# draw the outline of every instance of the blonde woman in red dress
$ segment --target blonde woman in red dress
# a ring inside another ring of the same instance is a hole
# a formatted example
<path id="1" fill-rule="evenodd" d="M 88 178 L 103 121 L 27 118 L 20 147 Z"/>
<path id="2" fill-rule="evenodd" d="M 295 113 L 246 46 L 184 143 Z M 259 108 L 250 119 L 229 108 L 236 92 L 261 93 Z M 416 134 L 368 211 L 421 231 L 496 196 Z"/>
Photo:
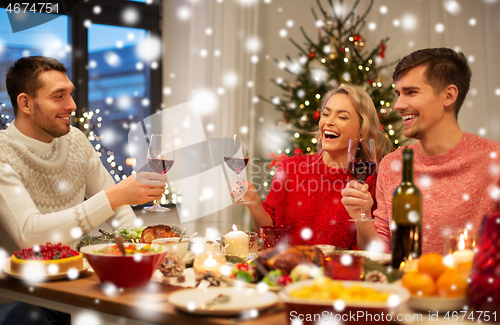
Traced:
<path id="1" fill-rule="evenodd" d="M 375 107 L 371 98 L 360 86 L 344 85 L 325 94 L 321 103 L 319 129 L 316 134 L 318 152 L 314 154 L 294 156 L 283 160 L 276 171 L 269 194 L 264 202 L 262 202 L 253 184 L 248 181 L 248 189 L 245 193 L 246 184 L 238 184 L 244 180 L 237 180 L 232 194 L 237 198 L 242 195 L 250 212 L 256 229 L 260 231 L 260 227 L 272 225 L 288 225 L 291 229 L 291 245 L 306 245 L 327 244 L 348 249 L 357 249 L 356 228 L 341 202 L 341 191 L 353 179 L 347 168 L 347 155 L 349 139 L 358 138 L 371 138 L 375 140 L 378 162 L 389 151 L 390 141 L 381 130 Z M 376 175 L 367 181 L 368 190 L 374 199 Z"/>

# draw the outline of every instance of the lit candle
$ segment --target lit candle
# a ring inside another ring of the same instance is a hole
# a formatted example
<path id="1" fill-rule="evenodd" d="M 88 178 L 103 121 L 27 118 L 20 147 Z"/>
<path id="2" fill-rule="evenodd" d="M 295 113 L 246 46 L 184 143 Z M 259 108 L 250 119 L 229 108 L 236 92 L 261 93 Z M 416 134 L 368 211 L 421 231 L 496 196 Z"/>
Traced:
<path id="1" fill-rule="evenodd" d="M 238 231 L 236 225 L 233 224 L 233 231 L 229 232 L 224 238 L 225 252 L 227 254 L 233 254 L 242 256 L 247 257 L 249 254 L 249 237 L 246 233 L 242 231 Z"/>
<path id="2" fill-rule="evenodd" d="M 468 262 L 472 262 L 474 258 L 474 253 L 473 251 L 469 249 L 465 249 L 465 241 L 464 237 L 468 235 L 466 234 L 465 236 L 461 233 L 460 238 L 458 245 L 458 250 L 454 251 L 452 255 L 454 261 L 454 265 L 457 267 L 461 264 Z"/>

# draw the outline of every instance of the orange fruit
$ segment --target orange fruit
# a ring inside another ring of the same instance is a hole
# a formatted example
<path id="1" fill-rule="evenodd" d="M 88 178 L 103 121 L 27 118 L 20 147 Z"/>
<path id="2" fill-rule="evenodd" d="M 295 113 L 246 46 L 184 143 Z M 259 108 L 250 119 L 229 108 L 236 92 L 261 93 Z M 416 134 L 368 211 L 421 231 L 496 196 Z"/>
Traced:
<path id="1" fill-rule="evenodd" d="M 421 255 L 418 261 L 418 272 L 425 273 L 429 275 L 434 279 L 436 279 L 446 270 L 446 266 L 443 262 L 443 256 L 437 253 L 428 253 Z"/>
<path id="2" fill-rule="evenodd" d="M 462 297 L 466 296 L 468 286 L 467 275 L 460 271 L 456 269 L 448 269 L 440 275 L 436 282 L 436 287 L 437 295 L 441 297 Z"/>
<path id="3" fill-rule="evenodd" d="M 402 278 L 402 282 L 403 286 L 409 290 L 412 295 L 421 296 L 434 296 L 436 289 L 435 285 L 434 280 L 431 276 L 426 273 L 416 272 L 410 272 L 405 274 Z"/>

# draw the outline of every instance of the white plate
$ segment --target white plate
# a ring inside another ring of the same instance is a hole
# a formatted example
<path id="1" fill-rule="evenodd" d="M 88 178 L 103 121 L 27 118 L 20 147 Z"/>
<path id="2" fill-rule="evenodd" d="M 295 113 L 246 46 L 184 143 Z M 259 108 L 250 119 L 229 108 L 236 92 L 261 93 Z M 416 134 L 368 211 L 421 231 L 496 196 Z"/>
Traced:
<path id="1" fill-rule="evenodd" d="M 463 310 L 464 305 L 466 305 L 466 297 L 453 298 L 437 297 L 418 297 L 412 296 L 408 302 L 408 306 L 413 309 L 421 311 L 440 312 L 454 311 L 459 310 Z"/>
<path id="2" fill-rule="evenodd" d="M 177 308 L 185 312 L 202 315 L 223 316 L 227 316 L 238 315 L 245 311 L 254 309 L 261 310 L 271 307 L 278 302 L 278 296 L 274 293 L 269 291 L 261 292 L 251 288 L 229 287 L 211 287 L 204 289 L 188 289 L 175 292 L 169 295 L 168 300 Z M 210 309 L 205 305 L 221 294 L 229 296 L 229 302 L 217 305 Z"/>
<path id="3" fill-rule="evenodd" d="M 29 282 L 40 282 L 51 281 L 56 280 L 67 279 L 68 273 L 66 272 L 59 273 L 53 274 L 48 274 L 44 276 L 32 275 L 25 274 L 12 272 L 10 264 L 10 257 L 4 265 L 3 271 L 11 277 L 16 279 L 23 280 Z M 83 261 L 83 267 L 77 271 L 80 274 L 88 269 L 90 266 L 86 260 Z"/>
<path id="4" fill-rule="evenodd" d="M 349 254 L 361 256 L 366 257 L 378 263 L 383 264 L 388 264 L 391 262 L 392 258 L 390 254 L 386 253 L 373 252 L 369 251 L 349 250 L 343 250 L 341 251 L 334 251 L 334 253 L 345 254 Z"/>

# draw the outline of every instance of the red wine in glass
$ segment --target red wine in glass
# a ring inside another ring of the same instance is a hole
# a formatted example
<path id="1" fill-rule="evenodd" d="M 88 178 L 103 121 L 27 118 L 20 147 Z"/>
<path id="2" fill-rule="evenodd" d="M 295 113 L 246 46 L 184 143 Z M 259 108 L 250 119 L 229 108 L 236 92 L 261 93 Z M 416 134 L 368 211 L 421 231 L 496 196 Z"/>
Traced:
<path id="1" fill-rule="evenodd" d="M 357 181 L 361 182 L 365 182 L 372 177 L 375 173 L 377 169 L 377 163 L 372 161 L 360 161 L 362 160 L 358 161 L 348 162 L 348 169 L 351 174 Z"/>
<path id="2" fill-rule="evenodd" d="M 349 141 L 347 157 L 347 166 L 350 173 L 358 182 L 365 183 L 368 179 L 374 175 L 377 169 L 377 161 L 375 143 L 373 139 L 366 138 L 364 139 L 350 139 Z M 367 217 L 363 206 L 361 206 L 361 213 L 358 219 L 349 219 L 352 221 L 373 221 L 373 219 Z"/>
<path id="3" fill-rule="evenodd" d="M 174 160 L 158 159 L 148 159 L 148 163 L 152 171 L 156 173 L 162 174 L 166 174 L 172 167 L 174 163 Z"/>
<path id="4" fill-rule="evenodd" d="M 246 166 L 249 160 L 249 158 L 240 158 L 228 157 L 224 157 L 224 160 L 228 167 L 239 175 L 241 174 L 243 170 Z"/>
<path id="5" fill-rule="evenodd" d="M 174 163 L 175 156 L 174 137 L 160 134 L 152 134 L 149 145 L 147 154 L 148 164 L 153 172 L 158 174 L 165 175 L 172 167 Z M 165 212 L 171 210 L 159 204 L 158 200 L 154 200 L 154 205 L 150 206 L 144 207 L 145 210 L 157 212 Z"/>

